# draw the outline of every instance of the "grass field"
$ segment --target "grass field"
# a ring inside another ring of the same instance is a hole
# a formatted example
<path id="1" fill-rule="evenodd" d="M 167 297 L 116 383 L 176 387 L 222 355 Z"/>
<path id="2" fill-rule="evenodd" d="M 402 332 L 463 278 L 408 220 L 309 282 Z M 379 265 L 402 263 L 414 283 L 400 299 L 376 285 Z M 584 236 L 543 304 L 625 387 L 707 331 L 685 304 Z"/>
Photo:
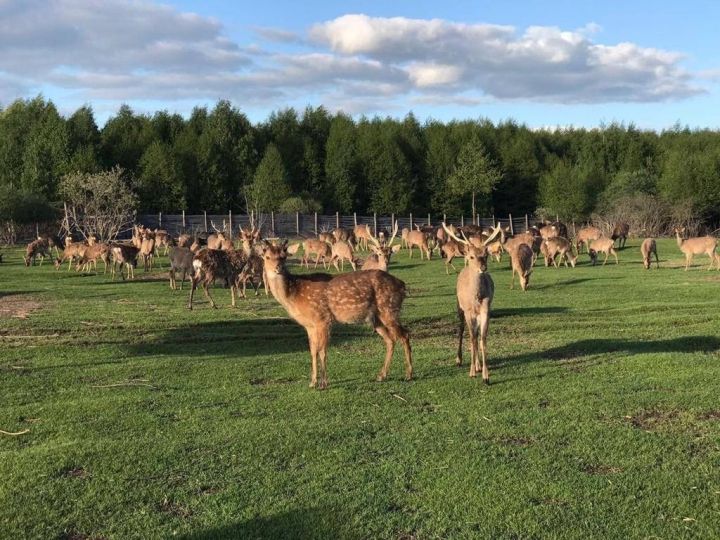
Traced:
<path id="1" fill-rule="evenodd" d="M 306 335 L 270 296 L 251 297 L 232 311 L 227 290 L 213 289 L 221 309 L 211 310 L 201 295 L 193 313 L 186 310 L 187 291 L 170 292 L 163 270 L 130 282 L 111 282 L 108 276 L 23 267 L 20 250 L 5 249 L 0 272 L 0 429 L 25 435 L 0 437 L 0 538 L 402 538 L 718 538 L 720 529 L 720 271 L 707 272 L 707 256 L 686 273 L 674 240 L 658 241 L 661 270 L 644 271 L 635 239 L 620 254 L 620 266 L 589 267 L 587 254 L 576 269 L 536 267 L 529 291 L 509 290 L 510 272 L 506 260 L 489 268 L 497 286 L 489 340 L 492 385 L 488 387 L 455 366 L 455 275 L 446 276 L 440 259 L 425 263 L 401 253 L 390 267 L 410 288 L 402 316 L 412 335 L 416 380 L 404 383 L 401 354 L 397 351 L 388 383 L 374 383 L 385 347 L 369 327 L 336 327 L 329 353 L 329 390 L 310 391 Z"/>

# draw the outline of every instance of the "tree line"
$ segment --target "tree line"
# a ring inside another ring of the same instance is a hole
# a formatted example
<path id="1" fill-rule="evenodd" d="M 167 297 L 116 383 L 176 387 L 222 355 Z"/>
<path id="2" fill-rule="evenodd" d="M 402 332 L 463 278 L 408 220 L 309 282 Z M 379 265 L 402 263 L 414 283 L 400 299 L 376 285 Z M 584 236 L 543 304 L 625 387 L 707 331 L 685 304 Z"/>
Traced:
<path id="1" fill-rule="evenodd" d="M 673 212 L 716 224 L 720 219 L 720 131 L 687 129 L 677 125 L 661 132 L 641 130 L 632 125 L 612 124 L 593 129 L 533 130 L 512 120 L 495 124 L 487 119 L 420 122 L 411 112 L 401 119 L 375 117 L 354 119 L 343 113 L 332 114 L 322 107 L 308 107 L 302 113 L 290 108 L 274 112 L 263 122 L 254 124 L 229 101 L 219 101 L 213 108 L 196 107 L 188 118 L 164 111 L 140 115 L 124 104 L 100 129 L 89 105 L 64 118 L 52 102 L 41 97 L 15 101 L 0 111 L 0 213 L 5 219 L 36 220 L 62 202 L 64 180 L 119 169 L 141 212 L 217 212 L 234 211 L 335 212 L 471 215 L 541 214 L 579 222 L 599 213 L 611 213 L 621 207 L 634 211 Z"/>

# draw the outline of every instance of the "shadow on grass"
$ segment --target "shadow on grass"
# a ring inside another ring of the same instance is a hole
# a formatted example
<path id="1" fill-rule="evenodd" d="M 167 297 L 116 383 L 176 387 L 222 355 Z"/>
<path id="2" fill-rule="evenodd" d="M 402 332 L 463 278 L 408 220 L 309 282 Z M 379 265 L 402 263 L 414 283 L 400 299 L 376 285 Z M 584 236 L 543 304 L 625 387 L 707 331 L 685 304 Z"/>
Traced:
<path id="1" fill-rule="evenodd" d="M 19 290 L 17 291 L 4 291 L 0 292 L 0 298 L 12 296 L 20 296 L 25 295 L 42 294 L 48 291 L 32 290 Z"/>
<path id="2" fill-rule="evenodd" d="M 210 529 L 180 537 L 185 540 L 236 539 L 242 538 L 265 539 L 303 539 L 344 537 L 349 531 L 343 532 L 342 521 L 338 519 L 338 511 L 323 512 L 316 510 L 299 509 L 277 514 L 269 517 L 260 517 L 234 524 Z M 334 523 L 329 523 L 330 519 Z"/>
<path id="3" fill-rule="evenodd" d="M 553 360 L 558 361 L 566 361 L 596 355 L 618 353 L 623 353 L 630 356 L 640 354 L 683 353 L 711 353 L 720 351 L 720 338 L 713 336 L 686 336 L 677 338 L 662 340 L 599 339 L 591 339 L 581 340 L 543 351 L 498 359 L 497 364 L 506 366 L 535 361 Z"/>
<path id="4" fill-rule="evenodd" d="M 564 313 L 569 311 L 568 307 L 560 306 L 540 306 L 536 307 L 509 308 L 497 309 L 493 309 L 491 313 L 491 318 L 498 318 L 515 316 L 548 314 L 559 313 Z"/>
<path id="5" fill-rule="evenodd" d="M 180 356 L 195 355 L 229 355 L 235 357 L 248 357 L 292 353 L 309 354 L 307 333 L 302 327 L 289 319 L 254 319 L 232 320 L 194 323 L 169 329 L 154 340 L 129 345 L 130 353 L 137 355 L 176 355 Z M 354 338 L 372 335 L 372 329 L 368 328 L 361 334 L 363 328 L 335 325 L 329 347 L 337 346 L 343 342 Z"/>

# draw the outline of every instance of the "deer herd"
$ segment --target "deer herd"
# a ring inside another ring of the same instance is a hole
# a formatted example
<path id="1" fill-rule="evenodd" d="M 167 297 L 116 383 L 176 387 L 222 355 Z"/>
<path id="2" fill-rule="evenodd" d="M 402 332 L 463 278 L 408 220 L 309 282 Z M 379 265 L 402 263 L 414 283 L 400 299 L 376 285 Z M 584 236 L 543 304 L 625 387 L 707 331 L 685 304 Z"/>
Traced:
<path id="1" fill-rule="evenodd" d="M 489 258 L 501 263 L 504 252 L 508 254 L 512 271 L 510 288 L 514 288 L 516 274 L 522 291 L 528 290 L 532 272 L 541 254 L 546 267 L 575 267 L 584 248 L 594 266 L 600 254 L 604 254 L 603 266 L 611 255 L 619 265 L 617 249 L 623 249 L 630 229 L 626 223 L 617 223 L 608 237 L 599 227 L 585 226 L 576 231 L 571 242 L 565 224 L 558 221 L 531 227 L 515 235 L 511 226 L 494 225 L 485 229 L 477 225 L 457 226 L 445 223 L 438 227 L 420 226 L 399 230 L 395 221 L 391 230 L 374 230 L 367 224 L 321 231 L 314 237 L 291 243 L 286 240 L 263 238 L 261 226 L 239 227 L 239 250 L 231 231 L 214 229 L 213 234 L 181 234 L 175 239 L 166 231 L 137 225 L 133 227 L 131 240 L 124 242 L 101 242 L 94 235 L 79 243 L 68 236 L 64 241 L 52 236 L 41 236 L 27 245 L 24 259 L 26 267 L 40 264 L 54 252 L 56 269 L 68 262 L 68 271 L 97 269 L 98 259 L 104 263 L 104 273 L 133 279 L 140 259 L 146 272 L 151 272 L 161 250 L 168 256 L 170 289 L 182 289 L 186 278 L 191 282 L 187 308 L 192 309 L 196 289 L 200 285 L 211 307 L 217 307 L 209 291 L 211 285 L 219 281 L 231 290 L 231 306 L 236 307 L 236 296 L 246 297 L 247 284 L 251 285 L 257 295 L 261 287 L 278 301 L 291 317 L 307 331 L 311 360 L 311 387 L 327 387 L 327 350 L 333 324 L 369 323 L 386 344 L 386 355 L 377 379 L 384 380 L 387 376 L 396 343 L 400 341 L 404 352 L 406 379 L 412 379 L 413 369 L 409 332 L 400 322 L 400 313 L 407 291 L 405 283 L 389 273 L 391 257 L 405 247 L 411 259 L 415 248 L 420 251 L 420 259 L 431 260 L 434 252 L 444 259 L 446 273 L 458 270 L 453 263 L 456 257 L 465 260 L 456 280 L 456 301 L 458 320 L 457 366 L 462 364 L 462 344 L 465 327 L 470 335 L 470 378 L 480 372 L 484 381 L 490 383 L 487 356 L 487 336 L 495 286 L 488 269 Z M 674 229 L 678 247 L 685 257 L 685 271 L 695 255 L 708 255 L 711 269 L 716 264 L 720 270 L 720 256 L 716 255 L 717 239 L 711 236 L 684 238 L 685 228 Z M 644 268 L 650 269 L 653 256 L 658 269 L 659 263 L 656 240 L 646 237 L 640 248 Z M 287 257 L 300 255 L 298 264 L 316 270 L 321 263 L 326 272 L 332 265 L 337 273 L 291 273 Z M 364 260 L 357 258 L 360 251 L 368 253 Z M 353 272 L 343 273 L 346 261 Z"/>

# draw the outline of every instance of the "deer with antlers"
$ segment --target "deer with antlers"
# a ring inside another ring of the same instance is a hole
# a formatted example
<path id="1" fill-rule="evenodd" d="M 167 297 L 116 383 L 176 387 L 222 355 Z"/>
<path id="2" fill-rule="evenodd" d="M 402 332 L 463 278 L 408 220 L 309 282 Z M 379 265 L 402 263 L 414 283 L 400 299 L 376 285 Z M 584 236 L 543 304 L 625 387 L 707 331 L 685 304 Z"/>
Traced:
<path id="1" fill-rule="evenodd" d="M 697 237 L 684 239 L 680 236 L 686 231 L 685 227 L 674 229 L 678 246 L 681 252 L 685 255 L 686 261 L 685 270 L 687 271 L 694 255 L 707 254 L 710 259 L 710 265 L 707 270 L 711 270 L 716 258 L 717 239 L 711 236 Z M 720 261 L 717 266 L 720 270 Z"/>
<path id="2" fill-rule="evenodd" d="M 456 365 L 462 365 L 462 343 L 465 325 L 469 331 L 471 346 L 470 377 L 476 377 L 478 371 L 482 371 L 482 377 L 485 383 L 489 383 L 489 373 L 486 354 L 490 311 L 494 293 L 494 283 L 490 275 L 487 271 L 487 250 L 475 246 L 465 238 L 459 238 L 443 224 L 448 236 L 460 244 L 464 245 L 466 266 L 458 275 L 456 287 L 457 299 L 457 311 L 459 320 L 458 335 L 458 345 Z M 490 243 L 502 231 L 498 225 L 485 242 Z M 479 345 L 480 354 L 478 356 L 478 333 L 480 338 Z"/>
<path id="3" fill-rule="evenodd" d="M 258 287 L 263 284 L 266 296 L 268 295 L 267 287 L 264 286 L 265 280 L 262 258 L 260 254 L 261 250 L 257 249 L 261 236 L 261 229 L 254 226 L 249 229 L 240 228 L 242 243 L 242 252 L 245 263 L 238 277 L 238 288 L 242 284 L 241 296 L 246 299 L 246 287 L 248 282 L 253 286 L 256 297 L 258 294 Z"/>
<path id="4" fill-rule="evenodd" d="M 402 247 L 399 245 L 391 246 L 398 232 L 398 225 L 396 221 L 392 235 L 389 241 L 384 243 L 377 238 L 371 235 L 370 240 L 373 245 L 372 247 L 373 253 L 369 255 L 362 265 L 361 270 L 380 270 L 387 271 L 391 256 L 399 251 Z"/>
<path id="5" fill-rule="evenodd" d="M 659 268 L 659 260 L 657 252 L 657 248 L 655 239 L 651 238 L 646 238 L 642 243 L 640 249 L 643 260 L 643 264 L 645 269 L 650 269 L 651 265 L 651 258 L 654 253 L 656 261 L 656 268 L 660 269 Z"/>
<path id="6" fill-rule="evenodd" d="M 399 316 L 406 293 L 405 283 L 382 270 L 368 270 L 333 276 L 326 274 L 292 275 L 286 267 L 287 241 L 277 245 L 266 244 L 263 252 L 264 266 L 270 291 L 275 299 L 284 307 L 292 319 L 304 327 L 308 335 L 311 360 L 311 376 L 310 387 L 322 389 L 327 388 L 327 351 L 332 323 L 347 324 L 369 322 L 386 343 L 385 361 L 377 377 L 378 382 L 387 379 L 396 341 L 401 341 L 405 355 L 405 378 L 411 380 L 413 373 L 411 347 L 409 333 L 400 323 Z"/>
<path id="7" fill-rule="evenodd" d="M 214 310 L 217 306 L 209 292 L 209 286 L 217 280 L 223 280 L 225 284 L 231 291 L 231 306 L 236 308 L 236 297 L 239 277 L 246 264 L 242 251 L 236 250 L 203 249 L 193 257 L 193 266 L 194 272 L 191 278 L 191 288 L 187 308 L 192 311 L 194 294 L 198 285 L 201 284 L 205 295 Z"/>

